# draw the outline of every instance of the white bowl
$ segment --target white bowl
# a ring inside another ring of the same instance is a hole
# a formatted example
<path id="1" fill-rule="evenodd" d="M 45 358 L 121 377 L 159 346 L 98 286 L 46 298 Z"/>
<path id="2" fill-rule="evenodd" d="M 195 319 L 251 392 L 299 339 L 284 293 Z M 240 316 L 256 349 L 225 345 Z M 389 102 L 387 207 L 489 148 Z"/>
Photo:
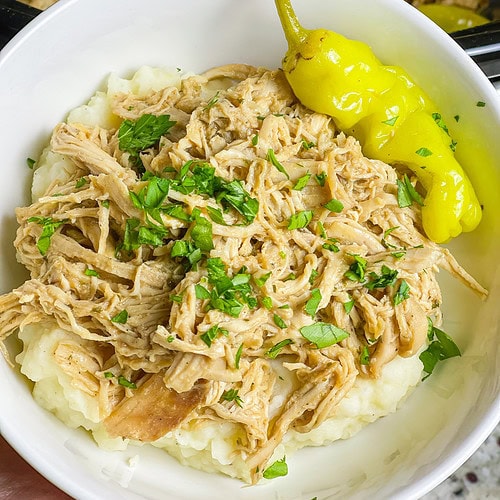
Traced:
<path id="1" fill-rule="evenodd" d="M 185 468 L 161 450 L 146 447 L 111 453 L 99 450 L 87 434 L 69 429 L 33 402 L 27 382 L 0 358 L 0 431 L 22 456 L 51 481 L 75 498 L 137 498 L 214 499 L 222 497 L 248 499 L 285 498 L 418 498 L 446 478 L 470 456 L 494 428 L 500 417 L 500 360 L 498 347 L 500 284 L 498 263 L 500 234 L 500 140 L 500 102 L 492 86 L 475 65 L 447 35 L 401 0 L 294 0 L 297 12 L 306 27 L 324 26 L 369 43 L 384 62 L 404 66 L 439 104 L 458 145 L 458 157 L 467 168 L 484 208 L 484 219 L 477 231 L 460 237 L 450 245 L 462 264 L 490 291 L 490 299 L 483 304 L 468 290 L 442 273 L 445 326 L 465 352 L 462 357 L 443 362 L 435 374 L 419 387 L 400 411 L 371 425 L 352 439 L 321 448 L 305 449 L 288 458 L 290 475 L 255 487 L 243 487 L 238 481 Z M 55 124 L 72 108 L 87 100 L 112 70 L 124 76 L 144 64 L 200 71 L 230 61 L 278 68 L 286 46 L 272 0 L 213 0 L 206 2 L 191 0 L 62 0 L 18 34 L 0 55 L 0 134 L 2 146 L 0 293 L 20 284 L 25 274 L 16 262 L 12 242 L 16 229 L 13 208 L 29 202 L 28 194 L 31 172 L 25 166 L 27 157 L 36 157 Z M 140 460 L 133 466 L 129 460 L 137 454 Z M 478 101 L 486 101 L 486 107 L 476 107 Z M 452 118 L 461 115 L 458 124 Z"/>

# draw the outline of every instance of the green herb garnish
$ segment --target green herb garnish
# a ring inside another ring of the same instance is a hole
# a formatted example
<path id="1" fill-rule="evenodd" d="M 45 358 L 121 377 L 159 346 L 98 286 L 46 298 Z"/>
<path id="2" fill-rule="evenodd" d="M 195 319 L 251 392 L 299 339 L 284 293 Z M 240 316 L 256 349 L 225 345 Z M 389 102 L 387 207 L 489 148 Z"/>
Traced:
<path id="1" fill-rule="evenodd" d="M 118 133 L 119 145 L 120 150 L 130 153 L 131 156 L 136 162 L 139 158 L 139 153 L 144 150 L 156 144 L 159 140 L 169 129 L 175 125 L 176 121 L 171 121 L 169 115 L 163 115 L 157 116 L 149 114 L 144 114 L 137 121 L 124 120 L 120 126 Z"/>
<path id="2" fill-rule="evenodd" d="M 283 329 L 287 328 L 287 324 L 284 321 L 278 314 L 274 314 L 273 316 L 273 320 L 276 326 L 277 326 L 282 329 Z"/>
<path id="3" fill-rule="evenodd" d="M 33 222 L 38 224 L 42 226 L 42 232 L 40 236 L 37 241 L 37 247 L 41 255 L 45 256 L 49 248 L 50 244 L 51 238 L 57 229 L 69 221 L 67 219 L 61 220 L 56 220 L 50 217 L 33 216 L 27 219 L 27 222 Z"/>
<path id="4" fill-rule="evenodd" d="M 350 266 L 348 270 L 344 274 L 344 276 L 352 281 L 356 281 L 360 282 L 364 281 L 366 269 L 367 264 L 367 260 L 362 257 L 358 255 L 353 254 L 354 262 Z"/>
<path id="5" fill-rule="evenodd" d="M 300 191 L 304 189 L 307 185 L 310 179 L 312 174 L 308 173 L 307 173 L 303 176 L 300 177 L 292 189 L 298 191 Z"/>
<path id="6" fill-rule="evenodd" d="M 131 389 L 137 389 L 137 385 L 134 383 L 128 380 L 123 376 L 120 375 L 118 378 L 118 384 L 124 387 Z"/>
<path id="7" fill-rule="evenodd" d="M 424 372 L 427 374 L 423 377 L 423 381 L 432 374 L 435 367 L 438 362 L 452 357 L 461 356 L 460 350 L 453 340 L 446 333 L 432 325 L 430 321 L 430 328 L 429 337 L 431 342 L 425 351 L 420 354 L 419 358 L 422 362 L 424 366 Z"/>
<path id="8" fill-rule="evenodd" d="M 291 339 L 284 339 L 276 344 L 268 350 L 265 354 L 268 358 L 275 359 L 283 348 L 288 345 L 293 344 L 293 340 Z"/>
<path id="9" fill-rule="evenodd" d="M 207 110 L 208 110 L 214 106 L 219 100 L 220 95 L 220 91 L 217 91 L 208 102 L 204 108 L 202 109 Z"/>
<path id="10" fill-rule="evenodd" d="M 255 277 L 255 275 L 253 278 L 257 286 L 262 287 L 267 281 L 270 277 L 272 273 L 270 272 L 267 273 L 259 277 Z"/>
<path id="11" fill-rule="evenodd" d="M 235 358 L 235 369 L 239 369 L 241 356 L 242 356 L 243 348 L 243 342 L 239 347 L 236 353 Z"/>
<path id="12" fill-rule="evenodd" d="M 85 177 L 84 177 L 80 177 L 82 178 L 78 179 L 75 185 L 76 188 L 78 189 L 82 187 L 89 182 L 88 181 Z"/>
<path id="13" fill-rule="evenodd" d="M 370 363 L 370 355 L 369 350 L 367 345 L 363 346 L 362 350 L 360 354 L 360 364 L 363 365 L 369 365 Z"/>
<path id="14" fill-rule="evenodd" d="M 128 318 L 128 311 L 124 309 L 117 314 L 111 318 L 111 321 L 115 323 L 124 324 L 127 322 Z"/>
<path id="15" fill-rule="evenodd" d="M 227 335 L 228 335 L 228 331 L 224 329 L 221 329 L 218 325 L 214 325 L 211 327 L 199 337 L 203 340 L 208 347 L 211 347 L 212 343 L 220 334 Z"/>
<path id="16" fill-rule="evenodd" d="M 417 150 L 414 152 L 418 155 L 422 157 L 427 157 L 432 155 L 433 154 L 432 151 L 425 147 L 422 147 Z"/>
<path id="17" fill-rule="evenodd" d="M 391 269 L 383 264 L 380 276 L 373 272 L 370 275 L 371 281 L 365 285 L 368 289 L 372 290 L 376 288 L 385 288 L 394 284 L 399 271 Z"/>
<path id="18" fill-rule="evenodd" d="M 350 314 L 355 304 L 355 300 L 353 299 L 352 299 L 347 302 L 343 303 L 344 311 L 345 309 L 346 314 Z"/>
<path id="19" fill-rule="evenodd" d="M 398 203 L 399 207 L 404 208 L 410 206 L 414 201 L 423 207 L 423 199 L 421 195 L 417 192 L 406 174 L 405 174 L 402 181 L 398 179 L 397 182 L 398 191 L 397 193 Z"/>
<path id="20" fill-rule="evenodd" d="M 305 312 L 311 316 L 312 316 L 313 318 L 317 311 L 319 305 L 321 301 L 322 297 L 320 290 L 318 288 L 314 288 L 316 289 L 311 290 L 311 297 L 307 302 L 305 306 Z"/>
<path id="21" fill-rule="evenodd" d="M 342 329 L 332 324 L 321 322 L 316 323 L 300 328 L 301 335 L 312 343 L 316 345 L 319 349 L 328 347 L 337 343 L 349 337 L 349 333 Z"/>
<path id="22" fill-rule="evenodd" d="M 239 391 L 234 389 L 230 389 L 230 390 L 224 392 L 221 397 L 221 401 L 234 401 L 238 406 L 242 407 L 243 403 L 242 399 L 241 398 L 238 394 Z"/>
<path id="23" fill-rule="evenodd" d="M 441 114 L 436 112 L 437 113 L 432 113 L 432 117 L 438 126 L 449 135 L 449 131 L 443 119 Z"/>
<path id="24" fill-rule="evenodd" d="M 287 229 L 290 230 L 298 229 L 306 227 L 311 221 L 313 217 L 313 210 L 304 210 L 292 215 L 289 220 L 288 224 Z"/>
<path id="25" fill-rule="evenodd" d="M 393 301 L 393 302 L 395 306 L 400 304 L 401 303 L 405 300 L 409 298 L 410 288 L 407 282 L 403 279 L 400 283 L 398 290 L 394 296 Z"/>
<path id="26" fill-rule="evenodd" d="M 268 149 L 268 150 L 266 159 L 271 162 L 272 165 L 280 172 L 284 174 L 287 178 L 288 179 L 290 178 L 288 174 L 283 166 L 278 160 L 273 149 Z"/>
<path id="27" fill-rule="evenodd" d="M 315 175 L 315 178 L 318 184 L 322 187 L 324 186 L 326 182 L 327 176 L 326 172 L 322 172 L 319 174 Z"/>
<path id="28" fill-rule="evenodd" d="M 286 476 L 288 473 L 288 466 L 286 462 L 286 457 L 283 458 L 275 462 L 270 466 L 264 470 L 263 475 L 264 479 L 273 479 L 279 477 Z"/>
<path id="29" fill-rule="evenodd" d="M 339 200 L 333 199 L 327 203 L 323 206 L 332 212 L 336 213 L 340 213 L 343 210 L 344 206 Z"/>
<path id="30" fill-rule="evenodd" d="M 382 122 L 382 123 L 390 126 L 394 126 L 399 117 L 400 116 L 395 116 L 387 120 L 383 121 Z"/>

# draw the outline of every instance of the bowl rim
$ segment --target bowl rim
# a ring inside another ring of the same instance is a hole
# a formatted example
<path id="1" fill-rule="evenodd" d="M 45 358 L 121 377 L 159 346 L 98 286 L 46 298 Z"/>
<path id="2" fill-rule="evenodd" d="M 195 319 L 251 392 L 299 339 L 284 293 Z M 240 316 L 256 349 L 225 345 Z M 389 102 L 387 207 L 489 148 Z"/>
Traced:
<path id="1" fill-rule="evenodd" d="M 398 499 L 418 498 L 427 493 L 445 480 L 455 471 L 475 452 L 494 430 L 500 422 L 500 394 L 499 392 L 493 402 L 468 437 L 455 446 L 454 451 L 428 474 L 409 485 L 399 490 L 393 498 Z M 7 442 L 37 471 L 63 491 L 77 498 L 87 498 L 89 491 L 86 486 L 68 477 L 52 466 L 20 436 L 13 422 L 3 421 L 0 411 L 0 432 Z M 18 48 L 28 42 L 31 35 L 42 29 L 63 11 L 70 8 L 74 4 L 85 0 L 60 0 L 55 4 L 41 13 L 10 40 L 0 52 L 0 67 L 10 58 L 14 56 Z M 475 63 L 463 51 L 464 59 L 470 59 L 470 67 L 476 67 Z M 401 2 L 401 8 L 413 8 L 405 2 Z M 500 110 L 500 96 L 497 96 L 497 110 Z M 495 90 L 485 75 L 483 80 Z M 421 22 L 430 22 L 424 15 L 419 13 L 424 18 Z"/>

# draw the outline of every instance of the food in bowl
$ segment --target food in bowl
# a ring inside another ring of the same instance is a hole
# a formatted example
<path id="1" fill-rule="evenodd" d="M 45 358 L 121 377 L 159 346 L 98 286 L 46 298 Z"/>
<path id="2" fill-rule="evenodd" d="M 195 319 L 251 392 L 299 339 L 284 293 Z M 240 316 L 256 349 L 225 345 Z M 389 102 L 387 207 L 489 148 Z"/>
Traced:
<path id="1" fill-rule="evenodd" d="M 484 298 L 487 293 L 456 261 L 449 251 L 432 242 L 423 234 L 418 196 L 411 173 L 363 156 L 359 142 L 339 132 L 329 117 L 309 110 L 297 101 L 281 71 L 233 64 L 211 69 L 200 76 L 144 66 L 131 80 L 111 76 L 107 92 L 98 92 L 89 103 L 70 112 L 66 121 L 55 128 L 49 145 L 34 165 L 33 204 L 17 210 L 19 227 L 15 244 L 20 262 L 30 271 L 31 279 L 0 298 L 0 339 L 19 331 L 24 348 L 17 359 L 24 374 L 34 382 L 34 399 L 70 426 L 87 428 L 101 446 L 113 449 L 146 442 L 166 450 L 187 465 L 210 471 L 219 471 L 251 483 L 286 474 L 286 455 L 301 447 L 323 444 L 355 434 L 363 425 L 394 411 L 432 367 L 432 360 L 421 374 L 429 333 L 438 352 L 445 352 L 449 337 L 439 330 L 441 295 L 435 276 L 439 267 L 447 270 Z M 408 206 L 399 202 L 403 195 L 411 198 Z"/>

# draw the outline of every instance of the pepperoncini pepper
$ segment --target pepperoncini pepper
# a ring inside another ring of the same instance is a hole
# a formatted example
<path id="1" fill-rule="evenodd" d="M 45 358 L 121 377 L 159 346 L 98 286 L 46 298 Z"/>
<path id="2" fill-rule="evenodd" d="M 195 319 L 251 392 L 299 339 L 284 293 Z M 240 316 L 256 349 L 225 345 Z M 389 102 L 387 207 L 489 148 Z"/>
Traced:
<path id="1" fill-rule="evenodd" d="M 275 0 L 278 12 L 289 47 L 283 61 L 283 70 L 292 89 L 301 103 L 314 111 L 330 115 L 341 130 L 354 136 L 360 141 L 367 156 L 392 164 L 403 164 L 413 171 L 426 192 L 422 215 L 422 223 L 427 236 L 435 242 L 444 242 L 464 231 L 471 231 L 480 223 L 481 209 L 470 181 L 454 156 L 454 144 L 433 102 L 412 80 L 401 67 L 382 65 L 369 46 L 325 29 L 307 30 L 300 25 L 289 0 Z"/>

